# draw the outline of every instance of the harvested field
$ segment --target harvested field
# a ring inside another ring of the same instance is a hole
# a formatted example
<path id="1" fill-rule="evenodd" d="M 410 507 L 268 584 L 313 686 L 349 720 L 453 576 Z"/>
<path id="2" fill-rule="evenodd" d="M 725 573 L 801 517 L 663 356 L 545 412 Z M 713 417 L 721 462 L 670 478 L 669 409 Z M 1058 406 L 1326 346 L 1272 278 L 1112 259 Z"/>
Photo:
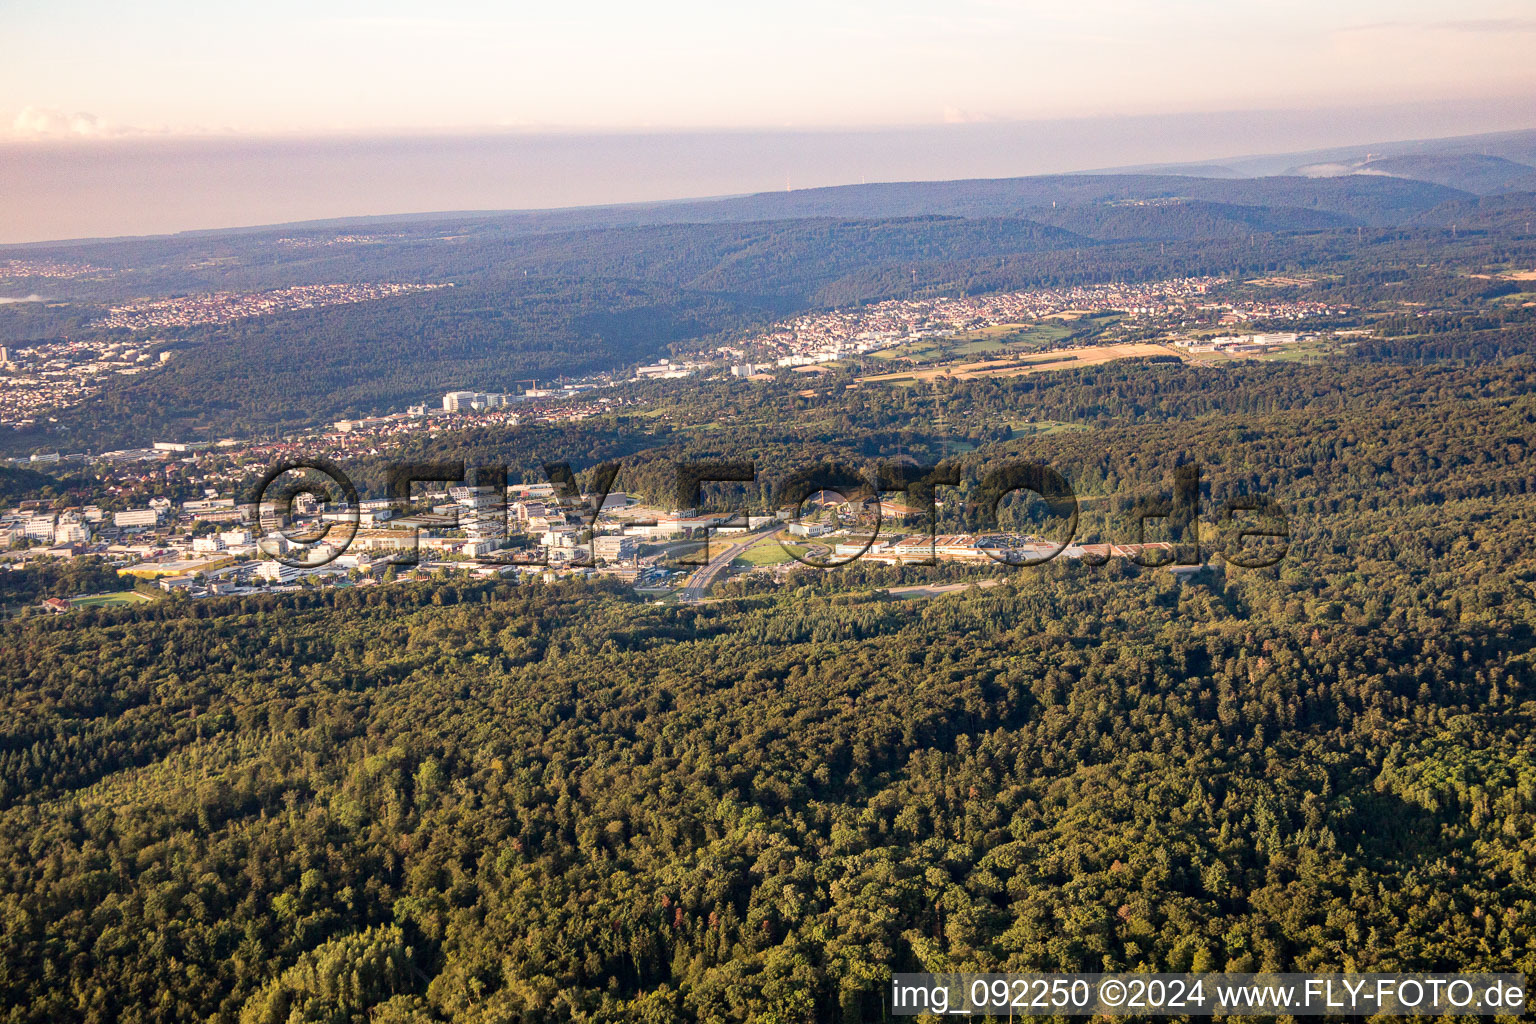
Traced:
<path id="1" fill-rule="evenodd" d="M 1165 345 L 1146 343 L 1124 343 L 1111 345 L 1047 351 L 1032 355 L 947 365 L 915 368 L 904 371 L 858 377 L 860 383 L 900 383 L 925 381 L 943 377 L 962 379 L 1018 375 L 1042 371 L 1068 369 L 1097 365 L 1116 360 L 1178 354 L 1177 350 Z"/>

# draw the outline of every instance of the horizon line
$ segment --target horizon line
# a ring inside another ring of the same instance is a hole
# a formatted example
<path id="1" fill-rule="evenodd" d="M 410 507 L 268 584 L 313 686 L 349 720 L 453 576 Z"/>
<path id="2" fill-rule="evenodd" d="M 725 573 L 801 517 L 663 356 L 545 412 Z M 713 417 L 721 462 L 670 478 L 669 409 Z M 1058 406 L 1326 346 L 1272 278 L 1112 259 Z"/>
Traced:
<path id="1" fill-rule="evenodd" d="M 772 135 L 879 134 L 893 132 L 1003 128 L 1045 124 L 1317 114 L 1346 111 L 1362 114 L 1529 101 L 1528 93 L 1520 92 L 1418 101 L 1412 100 L 1361 105 L 1344 101 L 1305 105 L 1267 104 L 1255 106 L 1211 107 L 1157 111 L 1048 114 L 1035 116 L 979 117 L 963 120 L 928 120 L 869 122 L 722 124 L 658 124 L 618 125 L 528 122 L 431 126 L 423 125 L 311 128 L 221 128 L 160 129 L 125 126 L 99 133 L 20 134 L 0 131 L 0 147 L 87 147 L 137 142 L 307 142 L 504 137 L 641 137 L 715 135 Z M 1400 141 L 1435 141 L 1536 130 L 1535 115 L 1526 127 L 1450 136 L 1428 136 L 1397 140 L 1380 140 L 1382 144 Z"/>

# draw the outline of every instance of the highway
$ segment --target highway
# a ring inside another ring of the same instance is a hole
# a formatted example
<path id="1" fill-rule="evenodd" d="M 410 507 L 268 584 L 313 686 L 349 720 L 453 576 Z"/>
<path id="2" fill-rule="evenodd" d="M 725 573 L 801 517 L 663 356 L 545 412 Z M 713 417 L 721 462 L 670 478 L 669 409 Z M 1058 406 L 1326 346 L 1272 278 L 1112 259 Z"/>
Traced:
<path id="1" fill-rule="evenodd" d="M 777 534 L 785 525 L 780 524 L 765 532 L 753 534 L 719 552 L 705 565 L 696 570 L 678 594 L 680 601 L 687 603 L 696 603 L 702 600 L 707 589 L 726 568 L 749 548 Z"/>

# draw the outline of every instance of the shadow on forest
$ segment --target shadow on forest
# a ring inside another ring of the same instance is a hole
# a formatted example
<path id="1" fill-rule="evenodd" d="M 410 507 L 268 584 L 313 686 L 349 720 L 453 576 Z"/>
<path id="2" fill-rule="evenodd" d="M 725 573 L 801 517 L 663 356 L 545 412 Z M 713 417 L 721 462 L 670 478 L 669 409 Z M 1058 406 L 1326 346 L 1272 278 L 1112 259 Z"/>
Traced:
<path id="1" fill-rule="evenodd" d="M 1406 863 L 1420 864 L 1434 860 L 1446 853 L 1454 843 L 1443 832 L 1445 821 L 1442 815 L 1392 794 L 1367 790 L 1353 795 L 1354 809 L 1346 820 L 1340 840 L 1345 844 L 1353 844 L 1357 855 L 1369 864 Z"/>

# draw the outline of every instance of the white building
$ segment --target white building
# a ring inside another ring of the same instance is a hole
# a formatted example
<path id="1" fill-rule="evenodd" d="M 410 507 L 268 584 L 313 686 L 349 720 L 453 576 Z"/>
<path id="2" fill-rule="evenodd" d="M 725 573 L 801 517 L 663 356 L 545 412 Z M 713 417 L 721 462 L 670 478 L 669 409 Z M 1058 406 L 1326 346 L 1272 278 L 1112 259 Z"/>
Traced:
<path id="1" fill-rule="evenodd" d="M 300 566 L 294 566 L 273 560 L 262 562 L 255 571 L 255 577 L 272 582 L 282 584 L 289 584 L 301 578 L 312 574 L 314 570 Z"/>
<path id="2" fill-rule="evenodd" d="M 656 364 L 639 366 L 636 370 L 636 379 L 672 379 L 690 376 L 693 371 L 692 367 L 680 364 L 673 364 L 667 359 L 662 359 Z"/>
<path id="3" fill-rule="evenodd" d="M 122 511 L 114 514 L 114 525 L 120 528 L 151 528 L 159 524 L 161 513 L 158 509 L 148 508 Z"/>
<path id="4" fill-rule="evenodd" d="M 577 532 L 575 526 L 551 526 L 542 534 L 541 541 L 546 547 L 554 549 L 569 549 L 575 546 Z"/>
<path id="5" fill-rule="evenodd" d="M 449 493 L 455 503 L 455 512 L 458 517 L 460 527 L 465 530 L 470 540 L 486 540 L 498 542 L 506 538 L 507 506 L 503 492 L 499 488 L 489 485 L 461 486 L 450 488 Z"/>
<path id="6" fill-rule="evenodd" d="M 638 554 L 638 544 L 636 538 L 630 535 L 600 535 L 593 540 L 595 558 L 602 561 L 615 562 L 633 559 Z"/>
<path id="7" fill-rule="evenodd" d="M 505 407 L 510 400 L 505 393 L 484 393 L 469 391 L 455 391 L 445 394 L 443 401 L 443 408 L 445 412 L 455 413 L 467 411 L 481 411 Z"/>
<path id="8" fill-rule="evenodd" d="M 626 527 L 626 531 L 630 535 L 649 540 L 666 540 L 679 538 L 685 535 L 687 527 L 677 520 L 659 520 L 652 524 L 635 524 Z"/>
<path id="9" fill-rule="evenodd" d="M 52 542 L 54 538 L 55 518 L 51 515 L 34 516 L 25 523 L 24 534 L 27 539 L 48 542 Z"/>

